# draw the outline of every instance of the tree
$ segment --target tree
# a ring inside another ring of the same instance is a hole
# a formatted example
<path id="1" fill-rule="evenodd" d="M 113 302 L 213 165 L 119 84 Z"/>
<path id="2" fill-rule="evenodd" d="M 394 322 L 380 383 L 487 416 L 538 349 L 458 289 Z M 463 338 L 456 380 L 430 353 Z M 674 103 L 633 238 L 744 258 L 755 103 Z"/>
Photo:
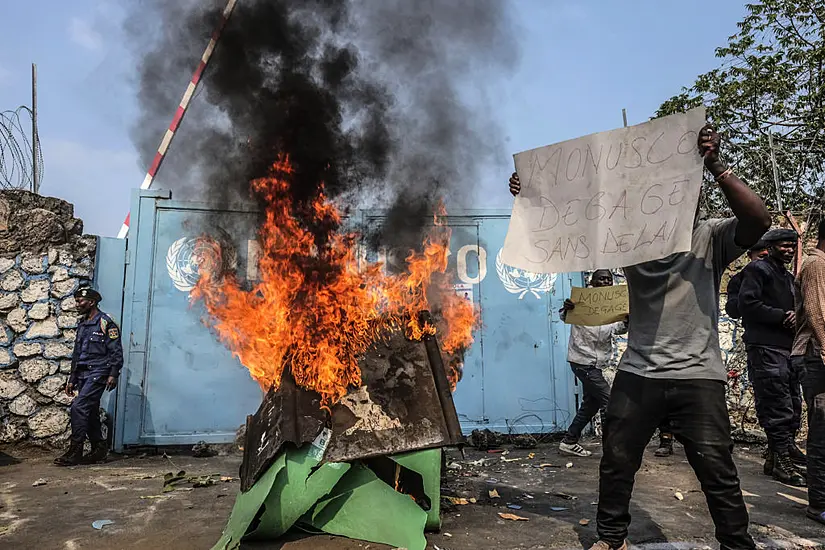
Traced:
<path id="1" fill-rule="evenodd" d="M 716 56 L 722 60 L 721 66 L 699 76 L 694 84 L 662 104 L 655 116 L 660 117 L 706 104 L 709 118 L 727 139 L 726 160 L 764 197 L 770 209 L 777 209 L 777 192 L 774 182 L 769 133 L 772 137 L 779 175 L 779 193 L 785 210 L 805 210 L 823 205 L 825 186 L 825 86 L 823 68 L 825 57 L 825 0 L 764 0 L 746 5 L 747 15 L 738 25 L 738 32 L 729 38 L 727 46 L 716 49 Z M 704 207 L 712 212 L 724 209 L 719 191 L 712 186 L 705 186 Z"/>

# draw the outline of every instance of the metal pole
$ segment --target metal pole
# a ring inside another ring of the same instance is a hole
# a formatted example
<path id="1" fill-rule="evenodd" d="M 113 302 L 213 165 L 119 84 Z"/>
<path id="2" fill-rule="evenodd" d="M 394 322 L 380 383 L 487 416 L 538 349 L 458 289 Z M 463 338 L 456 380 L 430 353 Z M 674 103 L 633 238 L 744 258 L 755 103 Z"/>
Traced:
<path id="1" fill-rule="evenodd" d="M 768 135 L 770 154 L 772 165 L 777 205 L 778 212 L 783 212 L 783 205 L 780 190 L 779 173 L 775 155 L 772 136 L 772 132 L 769 132 Z"/>
<path id="2" fill-rule="evenodd" d="M 169 127 L 163 137 L 154 158 L 140 187 L 144 190 L 150 188 L 180 124 L 187 111 L 189 104 L 215 49 L 223 31 L 235 7 L 237 0 L 227 0 L 227 3 L 217 27 L 213 33 L 203 54 L 200 62 L 185 92 Z M 117 236 L 122 239 L 128 235 L 130 223 L 130 212 L 126 217 Z"/>
<path id="3" fill-rule="evenodd" d="M 625 108 L 622 109 L 623 124 L 625 128 L 628 126 L 627 119 L 627 113 Z"/>
<path id="4" fill-rule="evenodd" d="M 39 143 L 37 119 L 37 66 L 33 62 L 32 67 L 32 148 L 33 190 L 34 194 L 39 194 L 40 188 L 40 184 L 38 160 Z"/>

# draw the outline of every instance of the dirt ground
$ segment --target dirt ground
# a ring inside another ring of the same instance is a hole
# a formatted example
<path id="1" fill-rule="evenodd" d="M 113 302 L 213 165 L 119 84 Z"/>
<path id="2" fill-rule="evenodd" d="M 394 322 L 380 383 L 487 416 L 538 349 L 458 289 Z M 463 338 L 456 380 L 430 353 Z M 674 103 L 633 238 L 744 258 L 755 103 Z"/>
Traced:
<path id="1" fill-rule="evenodd" d="M 163 474 L 184 469 L 189 474 L 219 474 L 236 478 L 240 461 L 238 454 L 201 459 L 183 455 L 114 457 L 105 465 L 62 469 L 51 466 L 51 457 L 7 449 L 0 456 L 0 548 L 77 549 L 208 549 L 218 539 L 240 486 L 236 479 L 201 488 L 184 487 L 171 493 L 162 494 Z M 444 501 L 442 532 L 428 534 L 429 548 L 442 550 L 583 548 L 595 541 L 595 509 L 599 445 L 590 444 L 595 457 L 571 460 L 560 456 L 553 444 L 533 450 L 511 450 L 505 456 L 468 450 L 466 460 L 456 451 L 449 451 L 448 461 L 454 468 L 447 471 L 442 488 L 443 495 L 476 500 L 463 506 Z M 637 478 L 630 537 L 635 546 L 652 550 L 714 547 L 711 523 L 703 497 L 679 446 L 674 456 L 667 459 L 654 459 L 651 449 Z M 765 548 L 825 547 L 825 529 L 804 517 L 805 490 L 784 486 L 762 475 L 758 448 L 738 447 L 736 457 L 751 514 L 752 533 Z M 254 545 L 247 548 L 282 548 L 286 550 L 378 550 L 384 546 L 324 536 Z M 499 518 L 498 513 L 515 513 L 528 521 L 515 521 Z M 98 530 L 92 525 L 97 519 L 115 522 Z M 490 498 L 489 491 L 495 489 L 501 498 Z"/>

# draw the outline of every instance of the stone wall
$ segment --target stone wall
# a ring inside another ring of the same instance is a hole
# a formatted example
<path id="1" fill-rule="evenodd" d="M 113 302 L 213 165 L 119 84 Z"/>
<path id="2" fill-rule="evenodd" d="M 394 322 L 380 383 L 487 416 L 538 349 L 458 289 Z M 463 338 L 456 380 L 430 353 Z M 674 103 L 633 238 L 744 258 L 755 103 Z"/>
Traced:
<path id="1" fill-rule="evenodd" d="M 83 222 L 73 216 L 73 206 L 63 200 L 38 196 L 25 191 L 0 191 L 0 443 L 28 443 L 59 447 L 68 439 L 69 425 L 68 406 L 72 400 L 63 392 L 68 376 L 78 317 L 73 293 L 81 285 L 90 282 L 94 271 L 96 237 L 82 234 Z"/>

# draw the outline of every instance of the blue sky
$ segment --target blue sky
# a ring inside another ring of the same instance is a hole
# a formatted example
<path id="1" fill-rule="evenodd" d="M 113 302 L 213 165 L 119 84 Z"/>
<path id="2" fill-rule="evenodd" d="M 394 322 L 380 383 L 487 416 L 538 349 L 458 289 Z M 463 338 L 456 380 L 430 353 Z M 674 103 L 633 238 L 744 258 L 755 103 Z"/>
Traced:
<path id="1" fill-rule="evenodd" d="M 509 155 L 530 148 L 621 126 L 621 108 L 627 108 L 629 124 L 644 122 L 662 102 L 693 81 L 697 75 L 717 65 L 713 49 L 724 44 L 744 14 L 744 3 L 717 2 L 708 10 L 704 5 L 647 0 L 621 1 L 500 0 L 510 2 L 516 13 L 516 35 L 521 41 L 521 57 L 512 74 L 490 84 L 489 95 L 497 109 L 507 143 L 500 166 L 480 182 L 477 207 L 506 207 L 511 203 L 504 184 L 511 169 Z M 4 31 L 0 36 L 0 110 L 13 109 L 22 104 L 30 104 L 30 63 L 39 64 L 39 127 L 46 162 L 42 193 L 72 201 L 88 232 L 108 236 L 115 235 L 129 206 L 130 190 L 141 183 L 147 166 L 140 165 L 128 133 L 135 116 L 135 67 L 122 28 L 123 13 L 117 2 L 94 0 L 32 0 L 28 2 L 5 2 L 3 8 Z M 188 83 L 180 82 L 181 94 Z M 158 142 L 164 129 L 158 128 Z"/>

